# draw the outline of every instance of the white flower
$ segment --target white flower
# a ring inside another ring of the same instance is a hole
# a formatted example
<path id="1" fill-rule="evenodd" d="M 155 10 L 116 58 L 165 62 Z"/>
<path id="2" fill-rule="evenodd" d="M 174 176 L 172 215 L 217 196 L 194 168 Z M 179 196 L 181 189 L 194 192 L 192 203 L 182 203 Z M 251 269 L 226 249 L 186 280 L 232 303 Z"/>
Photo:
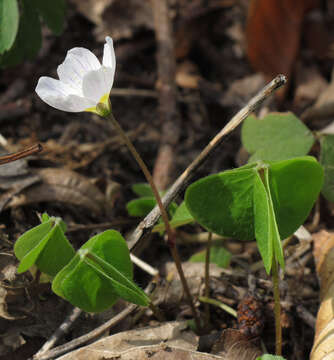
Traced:
<path id="1" fill-rule="evenodd" d="M 96 56 L 89 49 L 76 47 L 68 51 L 64 62 L 56 68 L 59 80 L 48 77 L 41 77 L 35 90 L 41 99 L 49 105 L 60 110 L 71 112 L 77 112 L 86 111 L 97 112 L 96 107 L 98 103 L 105 104 L 109 109 L 109 94 L 113 84 L 116 65 L 116 62 L 112 39 L 106 36 L 106 42 L 104 48 L 102 66 Z"/>

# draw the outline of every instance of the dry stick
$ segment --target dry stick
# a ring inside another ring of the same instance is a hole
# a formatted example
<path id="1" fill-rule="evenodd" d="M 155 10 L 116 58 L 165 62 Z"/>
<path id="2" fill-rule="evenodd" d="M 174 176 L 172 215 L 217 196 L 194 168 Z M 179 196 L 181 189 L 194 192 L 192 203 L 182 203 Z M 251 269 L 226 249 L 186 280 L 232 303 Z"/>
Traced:
<path id="1" fill-rule="evenodd" d="M 112 124 L 116 129 L 121 137 L 140 167 L 144 174 L 152 190 L 160 210 L 163 221 L 164 222 L 167 235 L 167 242 L 174 261 L 188 302 L 192 312 L 196 326 L 199 331 L 200 328 L 200 323 L 197 312 L 194 305 L 188 284 L 183 271 L 182 266 L 181 260 L 177 249 L 175 239 L 175 235 L 173 231 L 170 226 L 167 212 L 162 203 L 161 197 L 150 173 L 145 163 L 124 131 L 115 118 L 112 113 L 105 116 Z"/>
<path id="2" fill-rule="evenodd" d="M 0 165 L 1 165 L 15 161 L 37 153 L 41 152 L 43 148 L 42 147 L 40 144 L 36 144 L 34 145 L 29 147 L 21 151 L 16 152 L 8 155 L 0 156 Z"/>
<path id="3" fill-rule="evenodd" d="M 230 121 L 210 142 L 201 153 L 187 168 L 174 183 L 163 198 L 162 202 L 165 208 L 170 204 L 181 190 L 194 174 L 197 169 L 206 159 L 220 144 L 225 136 L 233 130 L 248 116 L 269 96 L 276 90 L 286 83 L 286 77 L 283 75 L 278 75 L 255 96 L 250 100 L 248 104 L 235 115 Z M 129 240 L 129 245 L 131 250 L 135 247 L 142 238 L 148 233 L 149 229 L 153 227 L 160 217 L 160 210 L 158 206 L 156 206 L 135 229 Z"/>
<path id="4" fill-rule="evenodd" d="M 54 345 L 62 336 L 66 334 L 82 312 L 82 310 L 76 307 L 72 309 L 72 311 L 67 317 L 61 325 L 44 344 L 40 350 L 34 355 L 34 358 L 38 359 L 54 346 Z"/>
<path id="5" fill-rule="evenodd" d="M 157 88 L 159 95 L 159 116 L 162 127 L 162 132 L 161 141 L 153 172 L 153 178 L 156 185 L 159 190 L 165 190 L 169 184 L 172 171 L 174 164 L 173 157 L 180 135 L 180 117 L 177 106 L 177 89 L 175 84 L 176 68 L 176 62 L 174 53 L 173 34 L 169 11 L 168 0 L 151 0 L 153 11 L 157 49 L 158 83 Z"/>
<path id="6" fill-rule="evenodd" d="M 32 358 L 35 360 L 45 360 L 54 358 L 70 351 L 74 349 L 87 342 L 91 341 L 101 335 L 107 330 L 114 326 L 139 307 L 136 305 L 132 304 L 127 307 L 121 312 L 111 319 L 96 329 L 95 329 L 89 333 L 84 335 L 69 342 L 63 345 L 57 347 L 52 350 L 45 353 L 39 355 L 37 354 Z"/>

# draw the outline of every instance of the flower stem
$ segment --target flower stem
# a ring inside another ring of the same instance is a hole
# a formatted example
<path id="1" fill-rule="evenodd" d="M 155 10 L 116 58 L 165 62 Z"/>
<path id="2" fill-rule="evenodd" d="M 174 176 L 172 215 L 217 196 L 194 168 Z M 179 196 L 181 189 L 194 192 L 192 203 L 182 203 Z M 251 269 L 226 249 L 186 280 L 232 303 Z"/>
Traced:
<path id="1" fill-rule="evenodd" d="M 276 259 L 273 259 L 272 268 L 273 289 L 274 297 L 274 310 L 275 322 L 276 344 L 276 355 L 281 355 L 282 353 L 282 337 L 281 316 L 280 294 L 279 291 L 279 283 L 278 264 Z"/>
<path id="2" fill-rule="evenodd" d="M 200 328 L 200 323 L 185 276 L 182 267 L 180 258 L 179 253 L 176 246 L 175 239 L 175 235 L 172 229 L 171 229 L 166 209 L 164 207 L 159 193 L 156 187 L 151 174 L 147 167 L 145 163 L 128 137 L 111 112 L 105 117 L 112 123 L 113 127 L 114 126 L 140 167 L 143 172 L 145 177 L 151 188 L 160 210 L 161 214 L 165 227 L 167 235 L 167 242 L 171 252 L 173 258 L 182 283 L 185 294 L 192 311 L 196 326 L 199 331 Z"/>

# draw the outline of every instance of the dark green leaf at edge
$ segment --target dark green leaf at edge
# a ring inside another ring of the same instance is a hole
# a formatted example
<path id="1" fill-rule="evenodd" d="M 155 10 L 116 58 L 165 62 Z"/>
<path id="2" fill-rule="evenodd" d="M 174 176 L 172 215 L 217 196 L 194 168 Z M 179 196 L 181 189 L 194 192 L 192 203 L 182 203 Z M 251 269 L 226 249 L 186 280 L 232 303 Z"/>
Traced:
<path id="1" fill-rule="evenodd" d="M 0 58 L 0 67 L 10 66 L 14 66 L 25 60 L 29 60 L 34 58 L 37 54 L 41 46 L 42 39 L 40 22 L 38 13 L 35 7 L 31 5 L 30 0 L 21 0 L 21 14 L 19 27 L 17 36 L 13 45 L 9 51 L 3 54 Z"/>
<path id="2" fill-rule="evenodd" d="M 14 42 L 17 35 L 19 24 L 19 12 L 18 7 L 17 0 L 0 0 L 0 54 L 7 50 L 11 48 Z"/>
<path id="3" fill-rule="evenodd" d="M 66 5 L 65 0 L 33 0 L 37 9 L 41 15 L 43 19 L 47 25 L 54 34 L 59 35 L 62 33 L 64 27 L 65 11 Z"/>
<path id="4" fill-rule="evenodd" d="M 320 142 L 321 144 L 321 148 L 320 161 L 324 168 L 324 184 L 322 189 L 322 193 L 327 200 L 334 202 L 334 135 L 327 135 L 322 137 Z"/>

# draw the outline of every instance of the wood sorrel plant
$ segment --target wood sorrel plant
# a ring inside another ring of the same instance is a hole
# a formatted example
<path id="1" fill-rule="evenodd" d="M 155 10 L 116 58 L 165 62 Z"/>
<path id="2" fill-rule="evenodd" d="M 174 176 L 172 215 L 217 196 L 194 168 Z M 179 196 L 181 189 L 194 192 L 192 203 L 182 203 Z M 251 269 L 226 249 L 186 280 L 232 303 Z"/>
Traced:
<path id="1" fill-rule="evenodd" d="M 221 235 L 246 240 L 256 240 L 267 273 L 272 272 L 274 288 L 276 332 L 276 353 L 281 355 L 281 338 L 278 264 L 284 269 L 284 258 L 281 241 L 294 233 L 297 229 L 306 219 L 322 187 L 323 181 L 323 168 L 313 157 L 305 156 L 282 161 L 270 162 L 260 161 L 235 169 L 208 176 L 197 181 L 188 187 L 185 197 L 186 204 L 192 216 L 202 225 L 210 231 Z"/>

